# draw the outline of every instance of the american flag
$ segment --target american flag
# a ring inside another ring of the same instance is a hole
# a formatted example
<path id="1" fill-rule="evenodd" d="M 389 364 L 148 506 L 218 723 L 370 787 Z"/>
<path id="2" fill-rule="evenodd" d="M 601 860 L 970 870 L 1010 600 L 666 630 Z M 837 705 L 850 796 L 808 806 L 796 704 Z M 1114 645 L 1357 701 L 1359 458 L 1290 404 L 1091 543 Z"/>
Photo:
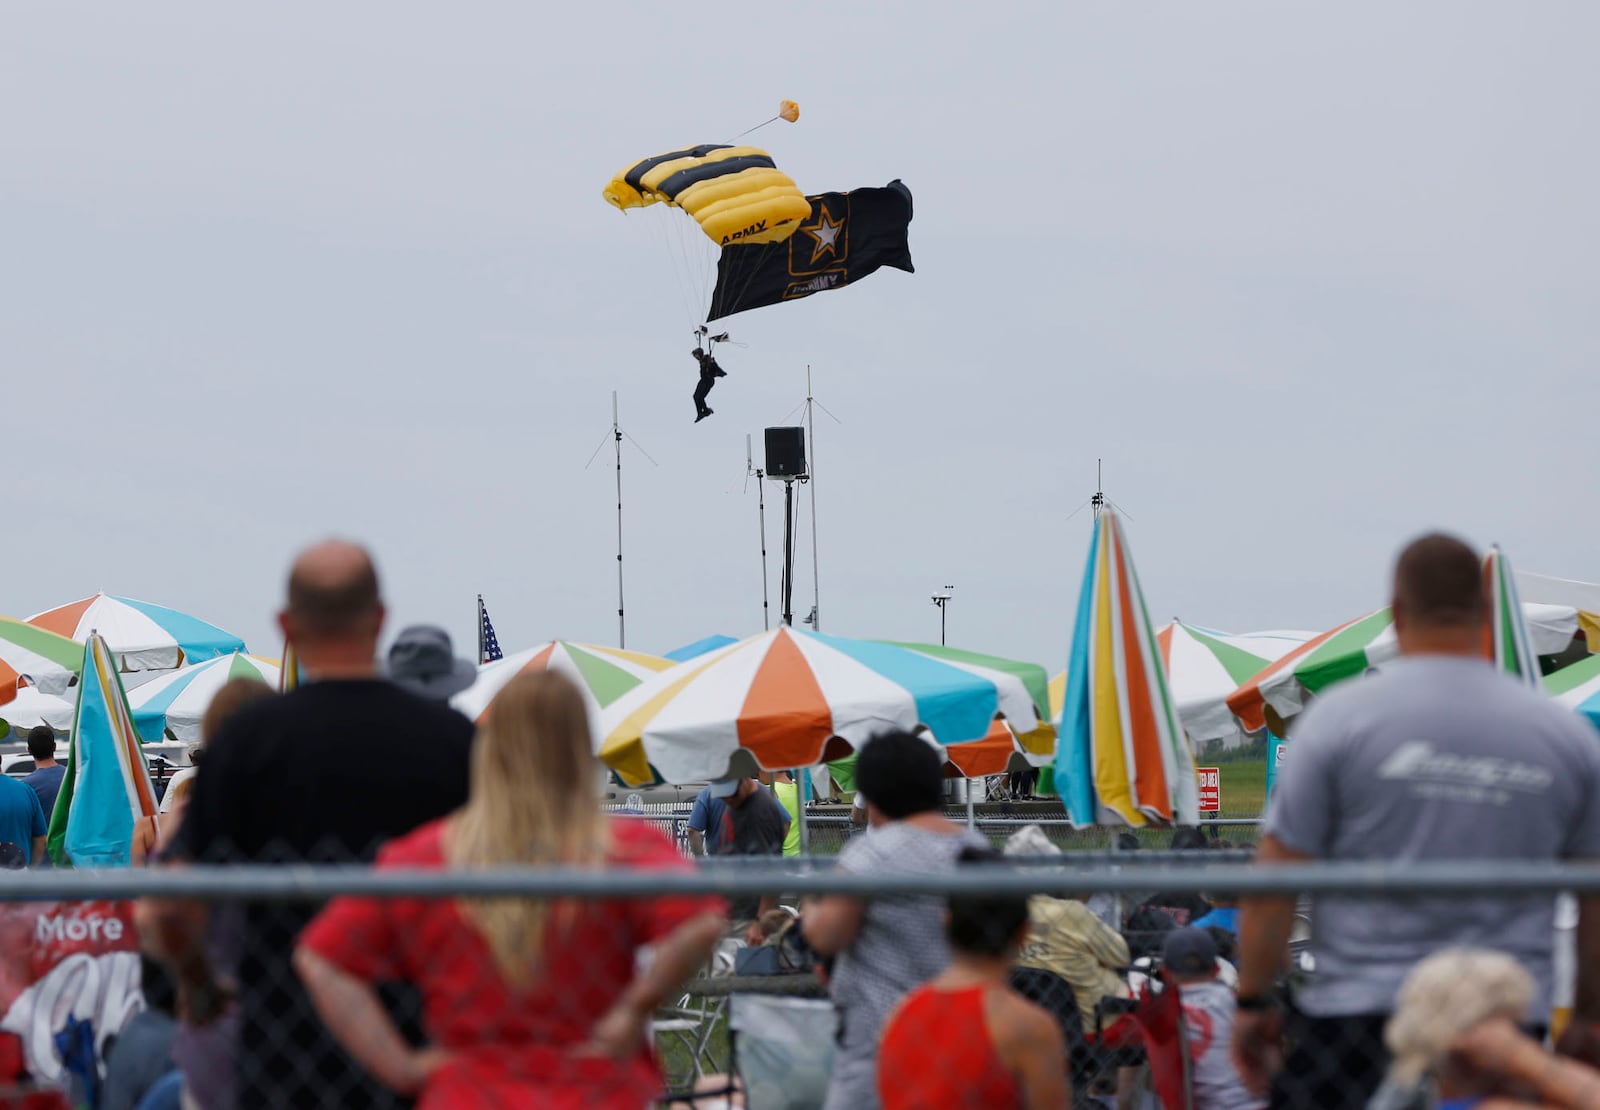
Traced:
<path id="1" fill-rule="evenodd" d="M 503 653 L 498 642 L 493 626 L 481 595 L 478 597 L 479 631 L 479 662 L 482 664 L 502 659 Z"/>

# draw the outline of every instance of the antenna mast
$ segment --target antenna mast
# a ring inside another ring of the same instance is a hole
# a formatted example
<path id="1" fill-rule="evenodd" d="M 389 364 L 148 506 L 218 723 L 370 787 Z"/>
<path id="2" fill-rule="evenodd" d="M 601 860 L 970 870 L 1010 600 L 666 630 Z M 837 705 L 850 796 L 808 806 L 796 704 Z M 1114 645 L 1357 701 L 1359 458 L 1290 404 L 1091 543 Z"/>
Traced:
<path id="1" fill-rule="evenodd" d="M 813 631 L 820 631 L 820 591 L 818 569 L 819 563 L 817 541 L 817 519 L 815 503 L 814 465 L 815 461 L 814 402 L 810 365 L 807 364 L 807 377 L 806 418 L 810 457 L 809 461 L 810 487 L 811 542 L 813 561 L 813 605 L 810 622 Z"/>
<path id="2" fill-rule="evenodd" d="M 617 560 L 619 647 L 626 648 L 625 625 L 623 547 L 622 446 L 626 433 L 620 427 L 618 394 L 613 390 L 612 395 L 613 418 L 610 430 L 603 438 L 586 466 L 592 465 L 609 439 L 613 444 L 615 455 L 617 506 Z M 626 438 L 654 465 L 659 465 L 630 435 Z"/>
<path id="3" fill-rule="evenodd" d="M 614 442 L 616 466 L 617 508 L 617 555 L 619 648 L 626 648 L 623 559 L 623 509 L 622 486 L 622 433 L 620 429 L 618 394 L 613 390 L 613 414 L 612 433 Z"/>
<path id="4" fill-rule="evenodd" d="M 770 630 L 770 617 L 768 587 L 768 569 L 764 505 L 764 485 L 765 473 L 764 469 L 754 467 L 751 436 L 747 432 L 747 478 L 753 475 L 758 481 L 758 509 L 760 529 L 760 546 L 762 570 L 762 591 L 763 625 L 764 631 Z"/>

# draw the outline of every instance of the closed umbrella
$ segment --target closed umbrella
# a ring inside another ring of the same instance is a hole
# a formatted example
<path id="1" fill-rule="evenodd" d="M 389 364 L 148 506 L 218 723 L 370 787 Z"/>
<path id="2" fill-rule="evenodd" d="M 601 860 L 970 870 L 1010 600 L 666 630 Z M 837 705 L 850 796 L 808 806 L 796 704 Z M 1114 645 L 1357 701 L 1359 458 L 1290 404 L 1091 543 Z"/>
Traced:
<path id="1" fill-rule="evenodd" d="M 55 864 L 83 867 L 127 866 L 131 861 L 133 831 L 136 819 L 156 813 L 156 797 L 113 654 L 105 639 L 92 632 L 87 641 L 66 770 L 50 821 L 47 847 Z"/>
<path id="2" fill-rule="evenodd" d="M 1198 816 L 1198 784 L 1192 754 L 1183 734 L 1133 561 L 1116 514 L 1106 509 L 1097 519 L 1080 593 L 1068 666 L 1055 780 L 1074 825 L 1117 823 L 1139 826 L 1154 822 L 1193 822 Z"/>
<path id="3" fill-rule="evenodd" d="M 1529 624 L 1519 599 L 1517 583 L 1509 562 L 1497 546 L 1491 548 L 1484 560 L 1484 580 L 1490 602 L 1489 629 L 1485 637 L 1485 653 L 1501 671 L 1535 688 L 1540 685 L 1540 666 L 1533 647 Z M 1574 612 L 1573 619 L 1575 625 L 1578 617 Z"/>

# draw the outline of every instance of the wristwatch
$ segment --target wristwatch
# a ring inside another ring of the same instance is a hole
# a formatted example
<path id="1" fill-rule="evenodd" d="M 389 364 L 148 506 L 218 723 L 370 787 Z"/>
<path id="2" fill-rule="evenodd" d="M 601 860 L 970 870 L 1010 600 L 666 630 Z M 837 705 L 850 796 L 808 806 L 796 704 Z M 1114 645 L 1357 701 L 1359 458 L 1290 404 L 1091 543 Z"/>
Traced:
<path id="1" fill-rule="evenodd" d="M 1280 1004 L 1278 997 L 1273 993 L 1250 995 L 1240 994 L 1236 999 L 1236 1009 L 1241 1012 L 1264 1012 L 1278 1009 Z"/>

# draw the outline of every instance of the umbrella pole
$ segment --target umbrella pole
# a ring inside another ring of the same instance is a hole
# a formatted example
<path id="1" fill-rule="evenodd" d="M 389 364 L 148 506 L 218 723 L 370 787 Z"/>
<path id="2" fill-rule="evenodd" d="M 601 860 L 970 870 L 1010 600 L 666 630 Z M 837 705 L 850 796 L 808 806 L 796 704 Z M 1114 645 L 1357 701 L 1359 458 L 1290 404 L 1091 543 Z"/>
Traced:
<path id="1" fill-rule="evenodd" d="M 973 779 L 969 777 L 966 781 L 967 824 L 968 830 L 975 830 L 976 826 L 975 803 L 973 795 Z"/>
<path id="2" fill-rule="evenodd" d="M 809 832 L 807 820 L 807 805 L 810 793 L 810 776 L 807 769 L 795 769 L 791 771 L 797 786 L 799 833 L 800 852 L 802 856 L 809 855 Z"/>

